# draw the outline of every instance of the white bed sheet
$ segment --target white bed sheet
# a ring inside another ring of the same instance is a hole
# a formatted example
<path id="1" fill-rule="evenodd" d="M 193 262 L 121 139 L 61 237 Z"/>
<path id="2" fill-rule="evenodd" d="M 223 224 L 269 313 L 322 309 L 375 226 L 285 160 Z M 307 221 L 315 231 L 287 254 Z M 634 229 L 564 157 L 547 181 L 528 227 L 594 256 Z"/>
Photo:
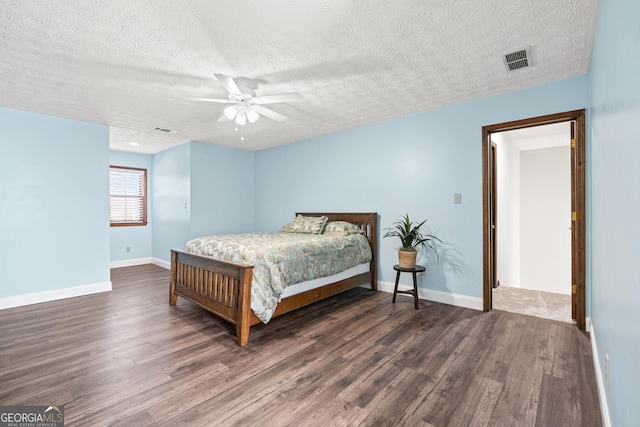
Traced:
<path id="1" fill-rule="evenodd" d="M 295 295 L 303 292 L 323 286 L 327 284 L 346 279 L 355 276 L 359 274 L 368 272 L 370 269 L 370 263 L 366 262 L 355 266 L 334 275 L 302 282 L 287 286 L 281 295 L 280 299 Z"/>

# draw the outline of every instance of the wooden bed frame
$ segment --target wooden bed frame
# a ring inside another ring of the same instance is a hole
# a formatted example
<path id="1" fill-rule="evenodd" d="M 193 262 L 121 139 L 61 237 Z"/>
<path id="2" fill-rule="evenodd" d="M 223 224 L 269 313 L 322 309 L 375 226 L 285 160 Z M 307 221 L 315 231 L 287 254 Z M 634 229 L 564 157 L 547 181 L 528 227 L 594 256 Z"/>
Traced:
<path id="1" fill-rule="evenodd" d="M 230 322 L 237 325 L 237 344 L 244 347 L 248 342 L 250 326 L 261 322 L 250 309 L 250 300 L 253 266 L 233 262 L 177 250 L 171 250 L 170 305 L 176 305 L 178 295 L 192 302 Z M 377 290 L 376 264 L 377 258 L 377 213 L 295 213 L 306 216 L 327 216 L 329 221 L 347 221 L 355 224 L 362 228 L 371 246 L 373 256 L 370 265 L 370 271 L 346 279 L 282 299 L 276 308 L 273 317 L 277 316 L 364 284 L 371 283 L 372 289 Z"/>

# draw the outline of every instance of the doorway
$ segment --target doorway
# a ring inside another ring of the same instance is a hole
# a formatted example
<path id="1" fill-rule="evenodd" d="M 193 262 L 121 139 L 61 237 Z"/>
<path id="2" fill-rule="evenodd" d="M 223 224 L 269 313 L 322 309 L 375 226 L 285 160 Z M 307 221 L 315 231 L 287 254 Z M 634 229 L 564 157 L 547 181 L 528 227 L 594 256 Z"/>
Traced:
<path id="1" fill-rule="evenodd" d="M 570 122 L 556 123 L 501 132 L 492 133 L 494 192 L 497 205 L 494 210 L 497 215 L 492 221 L 500 231 L 497 235 L 494 250 L 495 257 L 496 285 L 492 293 L 492 308 L 501 310 L 572 323 L 571 298 L 571 213 Z"/>
<path id="2" fill-rule="evenodd" d="M 585 115 L 584 110 L 579 110 L 483 127 L 483 261 L 483 305 L 484 311 L 492 310 L 492 290 L 497 284 L 498 259 L 496 247 L 497 241 L 496 237 L 500 232 L 497 227 L 496 212 L 497 189 L 496 180 L 496 146 L 492 142 L 492 135 L 496 135 L 500 132 L 531 128 L 543 125 L 566 123 L 570 126 L 571 190 L 571 218 L 570 227 L 570 256 L 566 262 L 570 263 L 570 291 L 572 295 L 572 314 L 580 330 L 586 329 L 585 246 Z"/>

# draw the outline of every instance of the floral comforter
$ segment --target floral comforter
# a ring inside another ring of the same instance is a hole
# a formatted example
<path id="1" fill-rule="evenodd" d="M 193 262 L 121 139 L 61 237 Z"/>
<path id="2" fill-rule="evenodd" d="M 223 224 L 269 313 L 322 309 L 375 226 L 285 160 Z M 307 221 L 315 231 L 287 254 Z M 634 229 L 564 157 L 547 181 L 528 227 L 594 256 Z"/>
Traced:
<path id="1" fill-rule="evenodd" d="M 262 322 L 267 323 L 271 318 L 281 295 L 286 286 L 305 281 L 336 274 L 359 264 L 370 261 L 372 256 L 371 249 L 366 237 L 360 234 L 353 234 L 349 236 L 276 232 L 272 233 L 239 234 L 231 235 L 218 235 L 193 239 L 185 245 L 184 250 L 190 252 L 254 266 L 251 294 L 251 308 Z"/>

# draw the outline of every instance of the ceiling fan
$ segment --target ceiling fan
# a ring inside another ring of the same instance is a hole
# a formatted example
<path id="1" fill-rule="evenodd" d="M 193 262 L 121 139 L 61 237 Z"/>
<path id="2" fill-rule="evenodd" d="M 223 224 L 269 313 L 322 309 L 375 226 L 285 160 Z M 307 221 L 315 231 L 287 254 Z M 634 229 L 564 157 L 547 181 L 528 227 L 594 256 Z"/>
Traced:
<path id="1" fill-rule="evenodd" d="M 224 109 L 224 114 L 217 120 L 221 122 L 233 120 L 237 125 L 244 126 L 247 122 L 254 123 L 261 115 L 276 121 L 281 122 L 287 120 L 287 117 L 262 105 L 296 101 L 303 99 L 299 93 L 287 93 L 261 96 L 257 98 L 255 92 L 250 86 L 250 82 L 243 79 L 236 80 L 224 74 L 214 74 L 215 77 L 228 92 L 227 99 L 197 98 L 193 98 L 197 100 L 217 103 L 232 104 Z"/>

